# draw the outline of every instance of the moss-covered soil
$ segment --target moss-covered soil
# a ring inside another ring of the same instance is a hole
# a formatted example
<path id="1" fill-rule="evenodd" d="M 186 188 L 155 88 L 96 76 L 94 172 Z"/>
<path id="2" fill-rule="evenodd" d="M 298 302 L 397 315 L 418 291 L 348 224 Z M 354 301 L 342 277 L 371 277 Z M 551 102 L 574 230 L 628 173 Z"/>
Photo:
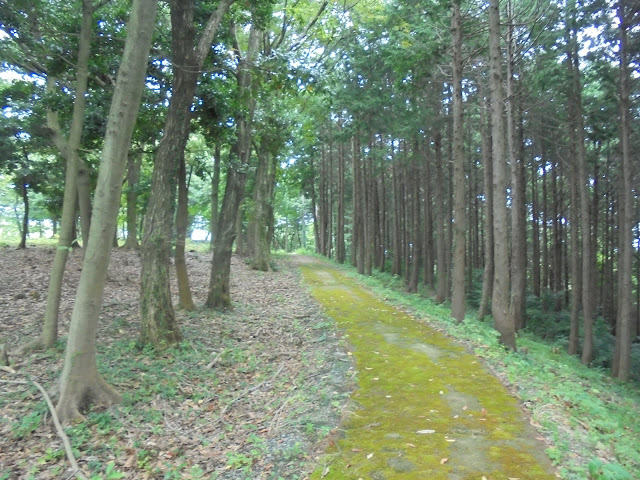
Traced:
<path id="1" fill-rule="evenodd" d="M 457 479 L 525 479 L 530 480 L 555 478 L 551 464 L 544 451 L 545 447 L 528 424 L 516 401 L 478 359 L 437 331 L 385 303 L 326 263 L 312 261 L 302 266 L 304 280 L 311 288 L 311 293 L 324 308 L 327 315 L 337 322 L 350 346 L 357 371 L 357 385 L 339 433 L 312 479 Z"/>

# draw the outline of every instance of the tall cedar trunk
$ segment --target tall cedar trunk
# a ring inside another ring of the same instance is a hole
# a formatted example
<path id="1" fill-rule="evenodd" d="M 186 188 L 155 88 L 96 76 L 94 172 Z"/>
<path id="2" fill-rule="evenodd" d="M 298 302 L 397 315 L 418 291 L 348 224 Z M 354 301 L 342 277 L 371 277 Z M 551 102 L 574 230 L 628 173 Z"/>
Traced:
<path id="1" fill-rule="evenodd" d="M 59 311 L 65 267 L 74 236 L 75 216 L 77 192 L 78 153 L 84 121 L 84 115 L 86 104 L 86 94 L 88 79 L 88 66 L 92 33 L 92 17 L 94 10 L 91 0 L 82 0 L 82 20 L 79 38 L 74 103 L 69 136 L 67 140 L 62 135 L 57 113 L 50 110 L 47 111 L 47 125 L 53 133 L 54 143 L 65 159 L 66 168 L 61 223 L 58 242 L 49 280 L 43 327 L 40 337 L 25 347 L 29 350 L 42 347 L 46 349 L 52 347 L 57 340 Z M 47 90 L 51 91 L 55 85 L 53 77 L 47 77 Z"/>
<path id="2" fill-rule="evenodd" d="M 157 0 L 133 0 L 126 39 L 108 119 L 95 196 L 94 215 L 70 325 L 64 364 L 60 381 L 60 395 L 56 409 L 60 421 L 64 424 L 80 416 L 80 410 L 92 404 L 110 404 L 120 400 L 120 396 L 105 382 L 97 371 L 96 358 L 96 334 L 113 237 L 120 201 L 125 162 L 141 100 L 156 14 Z"/>
<path id="3" fill-rule="evenodd" d="M 388 247 L 387 234 L 388 230 L 387 223 L 386 187 L 386 183 L 385 179 L 387 170 L 385 166 L 381 172 L 380 180 L 379 197 L 380 231 L 380 256 L 378 266 L 380 272 L 385 272 L 386 256 L 386 252 Z"/>
<path id="4" fill-rule="evenodd" d="M 428 143 L 425 146 L 421 182 L 424 193 L 424 197 L 423 201 L 424 207 L 424 236 L 423 240 L 424 264 L 424 283 L 432 289 L 435 289 L 434 268 L 433 229 L 433 208 L 431 181 L 431 157 L 429 153 L 430 147 Z"/>
<path id="5" fill-rule="evenodd" d="M 464 321 L 465 313 L 465 240 L 466 218 L 465 190 L 464 154 L 462 87 L 462 26 L 459 0 L 454 0 L 452 6 L 452 17 L 451 22 L 453 53 L 452 67 L 453 75 L 453 167 L 454 200 L 453 237 L 454 244 L 452 278 L 452 296 L 451 305 L 453 318 L 460 322 Z"/>
<path id="6" fill-rule="evenodd" d="M 178 163 L 184 152 L 189 134 L 192 103 L 199 74 L 205 59 L 210 50 L 212 40 L 216 33 L 223 17 L 233 0 L 222 0 L 210 17 L 198 44 L 194 47 L 195 34 L 194 21 L 194 1 L 171 0 L 173 81 L 172 94 L 164 126 L 164 133 L 155 157 L 151 191 L 145 219 L 141 253 L 142 261 L 140 308 L 141 314 L 141 343 L 158 346 L 180 342 L 182 337 L 175 318 L 170 291 L 170 256 Z"/>
<path id="7" fill-rule="evenodd" d="M 352 193 L 352 212 L 351 233 L 350 256 L 350 263 L 352 267 L 357 267 L 357 254 L 358 230 L 358 189 L 356 188 L 357 182 L 356 176 L 357 172 L 356 168 L 357 162 L 355 155 L 356 142 L 355 137 L 351 137 L 350 145 L 351 147 L 351 161 L 352 183 L 351 187 Z"/>
<path id="8" fill-rule="evenodd" d="M 582 362 L 588 365 L 593 359 L 594 338 L 593 340 L 594 295 L 595 291 L 593 279 L 592 254 L 592 226 L 590 208 L 590 202 L 587 185 L 589 181 L 586 171 L 586 160 L 585 137 L 582 102 L 582 89 L 580 75 L 577 33 L 574 24 L 570 42 L 572 50 L 568 58 L 571 63 L 572 90 L 575 125 L 576 149 L 575 160 L 577 164 L 576 175 L 581 215 L 582 265 L 580 274 L 582 290 L 583 335 Z"/>
<path id="9" fill-rule="evenodd" d="M 422 241 L 421 237 L 420 200 L 420 188 L 417 159 L 417 146 L 412 154 L 410 187 L 411 189 L 411 209 L 412 213 L 411 236 L 412 251 L 411 272 L 407 290 L 412 293 L 417 292 L 419 280 Z"/>
<path id="10" fill-rule="evenodd" d="M 543 169 L 542 178 L 542 212 L 541 216 L 542 224 L 542 278 L 541 282 L 543 291 L 548 291 L 550 284 L 550 272 L 549 249 L 548 220 L 549 219 L 548 210 L 549 202 L 547 194 L 547 182 L 548 162 L 546 153 L 543 149 L 542 156 L 542 165 Z M 546 304 L 544 306 L 546 309 Z"/>
<path id="11" fill-rule="evenodd" d="M 214 149 L 213 168 L 213 172 L 211 186 L 211 207 L 210 230 L 211 237 L 210 242 L 211 248 L 213 248 L 214 240 L 217 233 L 216 227 L 218 222 L 219 214 L 219 191 L 221 168 L 221 150 L 220 143 L 216 142 Z"/>
<path id="12" fill-rule="evenodd" d="M 435 163 L 436 174 L 435 175 L 435 201 L 437 205 L 437 280 L 436 303 L 441 303 L 445 301 L 448 295 L 448 276 L 446 254 L 447 256 L 445 224 L 447 223 L 447 211 L 443 188 L 443 172 L 442 141 L 441 132 L 437 130 L 434 137 Z"/>
<path id="13" fill-rule="evenodd" d="M 525 321 L 526 262 L 526 228 L 525 219 L 526 213 L 524 203 L 524 187 L 521 172 L 524 159 L 520 158 L 517 137 L 517 121 L 516 98 L 514 85 L 515 49 L 513 37 L 514 22 L 512 1 L 508 1 L 509 20 L 507 42 L 507 133 L 509 162 L 511 166 L 511 282 L 510 310 L 509 315 L 513 320 L 517 331 L 524 327 Z"/>
<path id="14" fill-rule="evenodd" d="M 575 92 L 571 92 L 569 103 L 569 130 L 570 145 L 569 156 L 572 166 L 569 177 L 570 201 L 569 217 L 571 230 L 570 235 L 571 246 L 570 272 L 572 281 L 571 298 L 570 325 L 568 353 L 575 356 L 579 349 L 579 317 L 582 300 L 582 277 L 579 248 L 580 226 L 580 218 L 578 192 L 578 184 L 580 180 L 577 174 L 576 143 L 582 141 L 576 129 L 576 123 L 575 119 L 577 112 L 575 101 Z M 571 58 L 569 54 L 569 67 L 571 70 Z"/>
<path id="15" fill-rule="evenodd" d="M 78 204 L 80 215 L 80 221 L 83 247 L 87 247 L 91 222 L 92 211 L 91 200 L 91 191 L 90 170 L 88 166 L 83 160 L 79 158 L 78 163 L 77 189 L 78 197 Z"/>
<path id="16" fill-rule="evenodd" d="M 363 190 L 363 180 L 362 163 L 360 146 L 357 135 L 353 139 L 352 155 L 354 176 L 354 186 L 353 186 L 355 202 L 354 211 L 354 219 L 356 219 L 355 227 L 356 229 L 354 233 L 357 251 L 356 256 L 356 261 L 358 273 L 365 274 L 365 224 L 366 220 L 365 215 L 365 196 Z"/>
<path id="17" fill-rule="evenodd" d="M 175 257 L 174 261 L 175 265 L 179 297 L 178 304 L 179 307 L 188 311 L 196 310 L 191 293 L 186 263 L 185 252 L 187 231 L 189 222 L 188 205 L 188 193 L 185 155 L 183 151 L 179 158 L 178 177 L 178 199 L 176 217 L 176 236 Z"/>
<path id="18" fill-rule="evenodd" d="M 127 215 L 126 221 L 127 227 L 127 236 L 123 248 L 133 250 L 139 248 L 138 236 L 137 232 L 138 228 L 137 190 L 139 181 L 143 154 L 142 152 L 128 156 L 127 181 L 127 191 L 126 195 Z"/>
<path id="19" fill-rule="evenodd" d="M 363 209 L 362 214 L 365 220 L 364 231 L 365 244 L 364 257 L 365 269 L 364 273 L 368 276 L 372 275 L 374 252 L 374 214 L 372 188 L 373 180 L 372 140 L 372 135 L 370 132 L 368 154 L 362 160 L 362 191 L 364 195 L 364 201 L 362 205 Z"/>
<path id="20" fill-rule="evenodd" d="M 507 197 L 507 166 L 505 160 L 504 129 L 503 111 L 502 60 L 500 42 L 500 23 L 499 0 L 490 0 L 489 9 L 489 54 L 491 102 L 492 137 L 493 179 L 494 209 L 494 248 L 495 270 L 492 298 L 492 311 L 495 327 L 500 334 L 499 341 L 512 350 L 516 348 L 515 329 L 514 319 L 509 310 L 510 273 L 509 266 L 509 247 Z"/>
<path id="21" fill-rule="evenodd" d="M 235 236 L 235 225 L 244 195 L 251 154 L 252 125 L 255 102 L 252 84 L 252 68 L 258 53 L 260 33 L 256 26 L 252 23 L 246 55 L 239 59 L 237 76 L 238 80 L 238 102 L 239 106 L 236 116 L 236 139 L 230 150 L 227 174 L 227 180 L 217 229 L 218 234 L 214 244 L 210 281 L 206 305 L 210 308 L 227 309 L 231 308 L 231 300 L 229 288 L 232 249 Z"/>
<path id="22" fill-rule="evenodd" d="M 402 201 L 400 194 L 400 187 L 401 183 L 399 177 L 399 169 L 396 161 L 393 161 L 392 166 L 392 204 L 393 216 L 392 249 L 393 253 L 392 272 L 393 275 L 401 275 L 401 235 L 400 212 Z"/>
<path id="23" fill-rule="evenodd" d="M 26 179 L 22 179 L 20 183 L 20 190 L 23 203 L 23 214 L 21 230 L 21 238 L 20 242 L 18 246 L 19 249 L 26 249 L 26 244 L 27 238 L 29 234 L 29 204 L 28 187 L 28 183 Z"/>
<path id="24" fill-rule="evenodd" d="M 321 253 L 320 242 L 320 232 L 319 223 L 320 221 L 318 213 L 318 203 L 317 190 L 315 186 L 316 180 L 316 172 L 314 163 L 312 155 L 310 159 L 311 173 L 310 187 L 311 191 L 312 211 L 313 221 L 314 235 L 315 253 Z"/>
<path id="25" fill-rule="evenodd" d="M 338 148 L 338 188 L 337 221 L 336 244 L 336 261 L 341 264 L 346 261 L 345 234 L 345 208 L 344 204 L 345 200 L 345 168 L 344 147 L 344 143 L 340 141 Z M 339 124 L 340 129 L 342 129 L 341 120 Z"/>
<path id="26" fill-rule="evenodd" d="M 531 157 L 531 211 L 532 233 L 532 290 L 534 295 L 539 298 L 541 294 L 540 284 L 541 282 L 540 255 L 540 223 L 538 207 L 537 180 L 537 174 L 539 167 L 535 157 Z"/>
<path id="27" fill-rule="evenodd" d="M 483 275 L 483 285 L 480 303 L 477 314 L 477 318 L 482 321 L 488 313 L 490 308 L 490 302 L 493 290 L 494 272 L 494 238 L 493 215 L 493 168 L 491 148 L 491 130 L 488 117 L 486 115 L 486 110 L 488 110 L 488 99 L 484 100 L 484 94 L 480 93 L 483 104 L 480 109 L 480 113 L 482 144 L 483 180 L 484 186 L 485 208 L 484 223 L 485 221 L 485 259 Z M 481 92 L 484 90 L 484 86 L 481 80 L 479 86 Z"/>
<path id="28" fill-rule="evenodd" d="M 616 326 L 616 338 L 612 372 L 614 377 L 625 381 L 629 376 L 631 368 L 631 339 L 632 311 L 631 307 L 632 295 L 632 254 L 631 250 L 633 239 L 633 205 L 631 181 L 633 174 L 630 139 L 631 135 L 630 100 L 630 81 L 628 43 L 627 32 L 629 28 L 627 16 L 632 13 L 626 11 L 627 7 L 625 0 L 620 0 L 618 7 L 618 16 L 620 24 L 620 135 L 622 155 L 619 217 L 618 306 Z"/>

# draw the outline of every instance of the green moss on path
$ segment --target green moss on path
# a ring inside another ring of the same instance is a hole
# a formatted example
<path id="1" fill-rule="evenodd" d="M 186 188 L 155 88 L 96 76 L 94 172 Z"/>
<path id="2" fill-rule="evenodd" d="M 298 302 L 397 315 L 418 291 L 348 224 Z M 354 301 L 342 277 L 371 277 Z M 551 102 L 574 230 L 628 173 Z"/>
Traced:
<path id="1" fill-rule="evenodd" d="M 324 307 L 327 315 L 335 320 L 350 344 L 357 368 L 357 387 L 352 397 L 353 402 L 341 428 L 341 435 L 311 479 L 371 479 L 375 480 L 414 479 L 493 480 L 515 478 L 530 480 L 555 478 L 543 445 L 534 439 L 535 433 L 529 426 L 515 400 L 495 377 L 472 355 L 437 331 L 385 303 L 327 264 L 311 261 L 302 265 L 303 276 L 316 300 Z"/>

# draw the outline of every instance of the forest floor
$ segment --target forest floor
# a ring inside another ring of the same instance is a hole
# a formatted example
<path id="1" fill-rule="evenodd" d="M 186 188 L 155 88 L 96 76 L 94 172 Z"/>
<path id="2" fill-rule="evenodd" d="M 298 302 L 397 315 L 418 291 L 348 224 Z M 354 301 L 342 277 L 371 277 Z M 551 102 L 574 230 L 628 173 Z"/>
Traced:
<path id="1" fill-rule="evenodd" d="M 158 353 L 136 347 L 138 332 L 139 257 L 136 252 L 117 250 L 112 255 L 98 335 L 99 370 L 124 396 L 123 405 L 88 412 L 85 421 L 66 428 L 79 464 L 88 477 L 98 479 L 297 479 L 306 478 L 332 435 L 351 390 L 352 364 L 333 324 L 326 320 L 320 309 L 303 288 L 297 266 L 286 257 L 275 261 L 276 271 L 267 273 L 251 271 L 240 258 L 232 258 L 231 292 L 235 310 L 225 313 L 203 310 L 177 313 L 185 340 L 180 347 Z M 38 333 L 45 306 L 49 272 L 54 255 L 53 248 L 38 247 L 21 250 L 0 247 L 0 344 L 6 343 L 15 374 L 0 371 L 0 479 L 67 479 L 71 473 L 60 441 L 52 427 L 44 399 L 35 388 L 1 382 L 32 378 L 53 392 L 63 363 L 64 339 L 54 349 L 18 358 L 10 351 Z M 65 339 L 81 267 L 82 251 L 74 251 L 69 258 L 61 307 L 60 338 Z M 190 251 L 187 258 L 194 300 L 201 306 L 206 298 L 211 255 Z"/>
<path id="2" fill-rule="evenodd" d="M 515 431 L 548 443 L 546 451 L 563 479 L 630 480 L 640 473 L 639 416 L 640 396 L 635 384 L 614 381 L 603 372 L 587 368 L 557 349 L 521 335 L 519 353 L 505 353 L 489 324 L 473 321 L 451 324 L 447 308 L 430 303 L 424 296 L 401 293 L 402 279 L 377 275 L 367 279 L 312 258 L 275 256 L 273 273 L 251 271 L 240 258 L 233 257 L 231 292 L 235 310 L 223 313 L 203 309 L 177 313 L 185 340 L 179 347 L 159 352 L 138 348 L 139 254 L 115 250 L 112 257 L 98 334 L 99 370 L 124 396 L 123 404 L 106 409 L 95 408 L 86 413 L 86 420 L 65 428 L 81 468 L 91 480 L 134 479 L 212 479 L 245 480 L 445 478 L 486 480 L 548 478 L 550 470 L 539 443 L 523 444 Z M 62 303 L 60 340 L 54 349 L 18 358 L 10 351 L 38 333 L 44 310 L 49 271 L 54 254 L 53 247 L 0 248 L 0 345 L 6 342 L 15 374 L 0 371 L 0 480 L 70 478 L 71 472 L 44 401 L 36 388 L 6 382 L 31 378 L 53 392 L 62 366 L 66 335 L 81 265 L 82 251 L 74 251 L 69 260 Z M 190 250 L 187 259 L 196 304 L 205 303 L 211 255 Z M 464 383 L 462 372 L 482 378 L 475 387 Z M 447 336 L 457 337 L 462 343 L 451 344 Z M 422 447 L 429 449 L 427 457 L 418 453 Z M 529 471 L 508 468 L 528 465 Z M 524 458 L 533 448 L 538 454 Z M 487 375 L 486 363 L 495 376 Z"/>

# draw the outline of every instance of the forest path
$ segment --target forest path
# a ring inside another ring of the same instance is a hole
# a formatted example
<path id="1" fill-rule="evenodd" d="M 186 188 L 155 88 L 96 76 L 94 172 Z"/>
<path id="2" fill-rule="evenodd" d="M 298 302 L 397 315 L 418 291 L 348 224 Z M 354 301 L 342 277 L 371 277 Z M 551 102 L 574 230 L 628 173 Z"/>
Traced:
<path id="1" fill-rule="evenodd" d="M 298 259 L 305 283 L 310 286 L 312 295 L 322 306 L 328 316 L 334 319 L 346 338 L 357 369 L 357 384 L 338 436 L 312 479 L 433 480 L 485 480 L 511 479 L 532 480 L 556 478 L 544 449 L 514 398 L 477 358 L 439 332 L 386 303 L 328 264 L 308 257 Z"/>

